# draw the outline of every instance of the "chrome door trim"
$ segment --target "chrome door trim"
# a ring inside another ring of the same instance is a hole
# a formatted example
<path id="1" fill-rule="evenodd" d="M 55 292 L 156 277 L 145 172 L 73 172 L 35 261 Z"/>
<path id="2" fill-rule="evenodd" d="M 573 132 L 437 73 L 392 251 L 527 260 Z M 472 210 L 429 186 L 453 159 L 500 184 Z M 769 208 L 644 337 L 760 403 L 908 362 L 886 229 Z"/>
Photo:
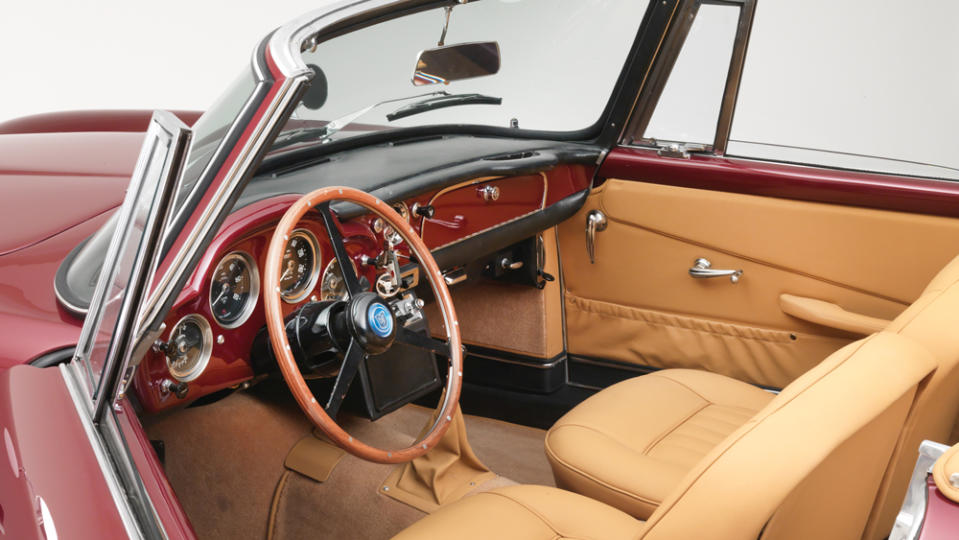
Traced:
<path id="1" fill-rule="evenodd" d="M 68 362 L 58 366 L 88 440 L 119 515 L 129 538 L 141 539 L 145 537 L 138 524 L 127 500 L 117 472 L 114 467 L 103 441 L 98 434 L 92 421 L 93 407 L 85 392 L 86 385 L 82 382 L 84 375 L 80 372 L 81 368 L 74 362 Z M 155 520 L 161 538 L 166 537 L 159 520 Z M 150 505 L 152 511 L 152 501 Z"/>

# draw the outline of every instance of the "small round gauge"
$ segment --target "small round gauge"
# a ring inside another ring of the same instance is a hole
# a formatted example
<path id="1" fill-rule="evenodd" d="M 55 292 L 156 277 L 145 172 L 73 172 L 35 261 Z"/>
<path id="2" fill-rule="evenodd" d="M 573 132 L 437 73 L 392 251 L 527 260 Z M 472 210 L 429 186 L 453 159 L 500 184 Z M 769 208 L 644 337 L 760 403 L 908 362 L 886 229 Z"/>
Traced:
<path id="1" fill-rule="evenodd" d="M 291 234 L 283 256 L 283 266 L 280 278 L 281 296 L 287 303 L 295 303 L 300 301 L 311 292 L 319 276 L 320 257 L 315 236 L 310 232 L 304 229 L 297 229 Z"/>
<path id="2" fill-rule="evenodd" d="M 386 225 L 383 229 L 383 233 L 384 237 L 390 244 L 392 246 L 398 245 L 404 241 L 401 235 L 397 232 L 396 232 L 392 226 Z M 392 204 L 392 208 L 408 223 L 410 219 L 410 214 L 409 209 L 405 203 L 400 202 Z"/>
<path id="3" fill-rule="evenodd" d="M 211 356 L 212 344 L 212 331 L 209 323 L 203 316 L 192 314 L 184 317 L 178 321 L 171 331 L 166 350 L 166 360 L 169 372 L 175 379 L 186 382 L 194 380 L 203 372 Z"/>
<path id="4" fill-rule="evenodd" d="M 242 252 L 233 252 L 222 258 L 214 270 L 211 282 L 209 299 L 211 312 L 218 323 L 225 328 L 235 328 L 245 322 L 255 307 L 259 291 L 259 278 L 256 265 L 250 256 Z"/>
<path id="5" fill-rule="evenodd" d="M 321 300 L 342 300 L 347 298 L 348 294 L 338 261 L 334 258 L 328 264 L 324 270 L 321 282 Z M 354 273 L 357 267 L 353 263 Z"/>

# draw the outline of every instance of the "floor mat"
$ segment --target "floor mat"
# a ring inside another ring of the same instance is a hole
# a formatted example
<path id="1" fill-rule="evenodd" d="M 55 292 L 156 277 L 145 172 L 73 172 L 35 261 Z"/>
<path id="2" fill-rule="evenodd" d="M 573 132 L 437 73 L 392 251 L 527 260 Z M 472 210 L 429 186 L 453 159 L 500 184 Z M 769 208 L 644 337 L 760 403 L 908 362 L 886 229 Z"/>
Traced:
<path id="1" fill-rule="evenodd" d="M 288 395 L 250 391 L 236 394 L 214 404 L 187 409 L 143 421 L 151 439 L 163 439 L 166 449 L 166 472 L 200 538 L 262 539 L 267 537 L 272 503 L 277 490 L 283 490 L 279 508 L 274 509 L 274 538 L 389 538 L 425 514 L 379 493 L 380 487 L 395 466 L 370 463 L 347 454 L 324 483 L 290 472 L 282 486 L 278 484 L 287 470 L 282 466 L 288 452 L 312 427 Z M 465 416 L 468 437 L 478 457 L 496 473 L 509 479 L 496 479 L 496 486 L 514 482 L 553 485 L 553 477 L 543 449 L 545 431 L 479 417 Z M 429 409 L 409 405 L 374 422 L 354 417 L 344 420 L 344 429 L 366 443 L 391 448 L 410 444 L 432 414 Z"/>

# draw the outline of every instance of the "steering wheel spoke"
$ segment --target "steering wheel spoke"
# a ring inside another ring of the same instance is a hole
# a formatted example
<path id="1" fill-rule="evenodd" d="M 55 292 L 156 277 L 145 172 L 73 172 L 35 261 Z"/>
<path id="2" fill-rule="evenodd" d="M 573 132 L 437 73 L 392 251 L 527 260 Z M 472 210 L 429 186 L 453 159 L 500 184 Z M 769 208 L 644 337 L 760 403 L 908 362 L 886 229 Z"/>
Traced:
<path id="1" fill-rule="evenodd" d="M 300 407 L 310 419 L 332 442 L 360 458 L 379 463 L 403 463 L 423 455 L 437 444 L 446 432 L 456 409 L 462 385 L 463 352 L 456 314 L 444 279 L 429 249 L 408 222 L 387 204 L 367 193 L 345 186 L 319 188 L 305 195 L 288 209 L 274 230 L 267 253 L 262 283 L 266 320 L 271 346 L 281 373 Z M 347 433 L 335 420 L 353 381 L 368 360 L 368 356 L 384 354 L 396 342 L 437 353 L 449 359 L 450 369 L 433 424 L 419 440 L 404 448 L 386 449 L 370 446 Z M 307 384 L 290 343 L 285 322 L 289 307 L 282 302 L 280 282 L 283 258 L 291 234 L 306 215 L 315 210 L 319 212 L 341 272 L 348 298 L 341 304 L 329 304 L 337 309 L 321 323 L 325 331 L 304 339 L 328 352 L 330 344 L 348 343 L 330 395 L 325 403 L 316 396 Z M 344 230 L 330 203 L 335 200 L 347 201 L 360 205 L 381 218 L 408 241 L 412 259 L 418 261 L 431 286 L 448 327 L 448 343 L 403 327 L 384 300 L 361 281 L 347 251 Z"/>
<path id="2" fill-rule="evenodd" d="M 324 408 L 325 412 L 332 418 L 335 418 L 357 373 L 360 366 L 366 359 L 366 354 L 354 338 L 350 343 L 344 355 L 344 358 L 329 398 Z"/>
<path id="3" fill-rule="evenodd" d="M 348 295 L 351 298 L 364 291 L 359 279 L 351 262 L 352 260 L 346 250 L 345 243 L 338 220 L 330 206 L 330 202 L 326 201 L 316 206 L 323 220 L 325 228 L 341 272 Z"/>
<path id="4" fill-rule="evenodd" d="M 395 341 L 411 346 L 430 351 L 445 357 L 449 357 L 450 351 L 448 343 L 431 337 L 427 334 L 407 329 L 400 324 L 397 329 L 397 333 Z"/>

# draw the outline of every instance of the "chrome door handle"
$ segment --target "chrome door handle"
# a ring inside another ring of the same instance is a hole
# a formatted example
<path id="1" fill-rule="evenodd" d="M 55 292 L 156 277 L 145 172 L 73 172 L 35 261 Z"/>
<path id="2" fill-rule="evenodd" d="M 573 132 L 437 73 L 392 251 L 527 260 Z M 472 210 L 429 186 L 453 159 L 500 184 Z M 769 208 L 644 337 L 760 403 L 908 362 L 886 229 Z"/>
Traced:
<path id="1" fill-rule="evenodd" d="M 591 264 L 595 264 L 595 238 L 596 232 L 600 232 L 605 230 L 607 226 L 607 218 L 601 211 L 593 209 L 587 214 L 586 233 L 586 247 Z"/>
<path id="2" fill-rule="evenodd" d="M 729 276 L 732 283 L 737 284 L 743 274 L 743 270 L 737 270 L 715 269 L 711 268 L 711 262 L 704 258 L 699 258 L 694 261 L 693 265 L 688 272 L 691 277 L 699 279 L 703 279 Z"/>

